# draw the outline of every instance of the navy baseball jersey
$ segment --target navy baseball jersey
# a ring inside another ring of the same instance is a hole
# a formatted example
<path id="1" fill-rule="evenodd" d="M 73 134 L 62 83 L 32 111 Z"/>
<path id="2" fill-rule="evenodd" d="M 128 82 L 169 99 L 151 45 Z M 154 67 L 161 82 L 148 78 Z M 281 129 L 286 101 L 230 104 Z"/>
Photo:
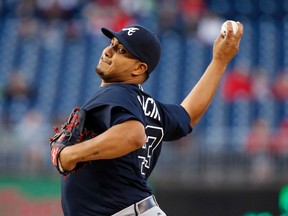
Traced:
<path id="1" fill-rule="evenodd" d="M 157 161 L 161 151 L 162 141 L 169 141 L 178 139 L 186 135 L 192 131 L 189 115 L 181 105 L 164 104 L 157 101 L 147 94 L 143 92 L 141 85 L 129 84 L 110 84 L 106 86 L 99 88 L 93 97 L 85 103 L 83 107 L 87 112 L 87 116 L 85 124 L 87 128 L 96 132 L 101 133 L 113 126 L 132 119 L 139 121 L 145 126 L 147 138 L 146 143 L 141 149 L 132 152 L 124 156 L 114 159 L 93 161 L 86 166 L 77 173 L 73 173 L 62 179 L 62 207 L 65 215 L 78 216 L 97 215 L 106 216 L 111 215 L 151 195 L 152 193 L 151 189 L 147 183 L 147 179 L 150 175 Z"/>

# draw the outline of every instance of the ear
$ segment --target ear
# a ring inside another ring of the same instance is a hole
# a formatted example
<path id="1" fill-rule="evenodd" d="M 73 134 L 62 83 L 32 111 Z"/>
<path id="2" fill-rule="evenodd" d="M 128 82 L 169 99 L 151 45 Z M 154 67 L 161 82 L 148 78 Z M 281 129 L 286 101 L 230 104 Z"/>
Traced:
<path id="1" fill-rule="evenodd" d="M 148 68 L 147 64 L 143 63 L 144 62 L 139 62 L 139 64 L 138 64 L 136 69 L 133 71 L 132 70 L 132 75 L 134 76 L 138 76 L 144 74 L 145 74 L 145 73 L 148 69 Z"/>

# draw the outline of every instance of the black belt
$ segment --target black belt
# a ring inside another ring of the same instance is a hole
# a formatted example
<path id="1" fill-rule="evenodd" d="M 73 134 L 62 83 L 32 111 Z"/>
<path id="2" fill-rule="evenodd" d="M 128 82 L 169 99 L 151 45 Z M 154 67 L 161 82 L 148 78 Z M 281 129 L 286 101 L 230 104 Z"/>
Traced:
<path id="1" fill-rule="evenodd" d="M 146 211 L 156 206 L 158 206 L 158 205 L 153 195 L 147 199 L 144 200 L 140 202 L 135 204 L 136 205 L 137 205 L 139 213 L 140 214 L 141 214 Z"/>

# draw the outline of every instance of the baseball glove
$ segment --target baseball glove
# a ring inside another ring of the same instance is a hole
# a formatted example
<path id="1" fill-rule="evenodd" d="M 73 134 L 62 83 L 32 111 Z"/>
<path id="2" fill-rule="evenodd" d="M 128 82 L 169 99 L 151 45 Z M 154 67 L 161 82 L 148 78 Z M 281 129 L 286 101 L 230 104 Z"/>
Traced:
<path id="1" fill-rule="evenodd" d="M 51 146 L 50 154 L 51 160 L 53 164 L 56 168 L 59 173 L 65 176 L 70 173 L 74 173 L 78 171 L 85 166 L 89 162 L 83 162 L 77 163 L 76 167 L 72 170 L 68 171 L 64 171 L 61 166 L 59 159 L 61 151 L 66 147 L 83 141 L 92 138 L 96 136 L 95 132 L 88 131 L 84 126 L 85 122 L 86 112 L 84 109 L 80 109 L 79 107 L 75 107 L 66 121 L 61 127 L 60 130 L 58 127 L 54 127 L 55 135 L 50 138 L 50 148 Z"/>

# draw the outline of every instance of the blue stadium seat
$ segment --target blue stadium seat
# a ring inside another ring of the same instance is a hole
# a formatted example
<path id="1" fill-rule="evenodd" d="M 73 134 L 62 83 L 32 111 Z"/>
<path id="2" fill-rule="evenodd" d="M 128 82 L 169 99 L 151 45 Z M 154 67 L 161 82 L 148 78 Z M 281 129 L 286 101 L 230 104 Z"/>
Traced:
<path id="1" fill-rule="evenodd" d="M 165 103 L 168 102 L 173 103 L 179 102 L 179 95 L 181 91 L 181 87 L 180 78 L 184 73 L 182 65 L 184 55 L 183 54 L 182 49 L 181 37 L 177 34 L 173 32 L 166 33 L 161 39 L 162 45 L 162 49 L 161 64 L 159 68 L 159 72 L 158 76 L 160 81 L 158 84 L 158 94 L 157 96 L 159 100 Z M 165 65 L 165 67 L 161 66 Z"/>
<path id="2" fill-rule="evenodd" d="M 61 70 L 59 74 L 58 83 L 58 95 L 59 95 L 56 99 L 55 104 L 55 108 L 56 112 L 60 112 L 68 113 L 77 103 L 78 98 L 80 98 L 80 89 L 83 78 L 83 72 L 85 61 L 85 44 L 83 38 L 78 38 L 76 39 L 66 40 L 64 48 L 64 54 L 62 59 Z"/>
<path id="3" fill-rule="evenodd" d="M 279 48 L 280 50 L 279 32 L 274 20 L 270 17 L 262 17 L 259 21 L 259 32 L 258 36 L 259 42 L 259 49 L 258 53 L 259 63 L 264 69 L 268 71 L 268 76 L 272 78 L 273 76 L 274 78 L 275 73 L 278 69 L 278 67 L 277 60 L 280 58 L 278 50 Z"/>
<path id="4" fill-rule="evenodd" d="M 256 61 L 257 55 L 257 49 L 254 48 L 257 48 L 256 44 L 257 40 L 255 36 L 255 31 L 256 25 L 254 21 L 246 17 L 240 19 L 240 20 L 245 27 L 245 32 L 241 41 L 241 46 L 238 53 L 237 54 L 232 62 L 235 65 L 244 65 L 248 67 L 253 67 Z M 233 66 L 230 63 L 229 67 Z"/>
<path id="5" fill-rule="evenodd" d="M 256 5 L 252 2 L 254 1 L 248 0 L 243 0 L 241 1 L 233 1 L 234 5 L 233 3 L 234 8 L 238 15 L 243 16 L 241 15 L 246 16 L 250 16 L 254 13 L 255 15 L 257 12 L 257 8 L 255 7 Z"/>
<path id="6" fill-rule="evenodd" d="M 189 36 L 186 38 L 187 39 L 182 41 L 183 45 L 183 52 L 182 50 L 184 61 L 183 60 L 184 68 L 184 72 L 181 76 L 182 80 L 181 79 L 182 93 L 181 97 L 183 97 L 187 94 L 198 81 L 202 75 L 208 64 L 211 58 L 211 47 L 204 44 L 199 41 L 199 40 Z"/>
<path id="7" fill-rule="evenodd" d="M 0 53 L 0 75 L 1 73 L 0 83 L 6 83 L 9 77 L 9 73 L 13 70 L 14 66 L 14 60 L 17 53 L 16 51 L 17 47 L 18 35 L 17 28 L 19 24 L 18 20 L 16 19 L 5 19 L 3 22 L 3 28 L 1 32 L 0 39 L 0 48 L 1 46 Z"/>
<path id="8" fill-rule="evenodd" d="M 41 48 L 40 57 L 41 61 L 39 62 L 38 87 L 38 95 L 36 103 L 36 108 L 43 111 L 46 116 L 51 116 L 52 112 L 54 109 L 54 102 L 57 98 L 59 96 L 58 92 L 59 82 L 62 82 L 58 78 L 61 72 L 61 60 L 62 58 L 64 45 L 63 32 L 59 30 L 59 38 L 55 39 L 52 45 L 44 44 Z"/>
<path id="9" fill-rule="evenodd" d="M 209 5 L 209 9 L 215 13 L 223 17 L 231 17 L 232 14 L 233 16 L 234 11 L 232 5 L 233 2 L 228 0 L 208 0 L 207 3 Z"/>
<path id="10" fill-rule="evenodd" d="M 110 41 L 105 37 L 101 35 L 101 36 L 92 37 L 90 36 L 86 36 L 85 43 L 86 43 L 85 54 L 85 63 L 82 76 L 83 76 L 82 86 L 81 91 L 81 97 L 79 100 L 79 104 L 83 104 L 93 93 L 97 88 L 99 88 L 101 80 L 100 79 L 96 74 L 95 69 L 97 65 L 103 49 L 108 45 Z"/>
<path id="11" fill-rule="evenodd" d="M 280 40 L 281 38 L 281 44 L 282 44 L 280 53 L 283 55 L 281 55 L 283 59 L 283 61 L 282 59 L 283 67 L 284 68 L 288 68 L 288 39 L 287 41 L 288 35 L 288 15 L 287 15 L 283 17 L 281 29 L 282 29 L 282 34 Z M 288 8 L 288 4 L 287 2 L 287 6 Z"/>

